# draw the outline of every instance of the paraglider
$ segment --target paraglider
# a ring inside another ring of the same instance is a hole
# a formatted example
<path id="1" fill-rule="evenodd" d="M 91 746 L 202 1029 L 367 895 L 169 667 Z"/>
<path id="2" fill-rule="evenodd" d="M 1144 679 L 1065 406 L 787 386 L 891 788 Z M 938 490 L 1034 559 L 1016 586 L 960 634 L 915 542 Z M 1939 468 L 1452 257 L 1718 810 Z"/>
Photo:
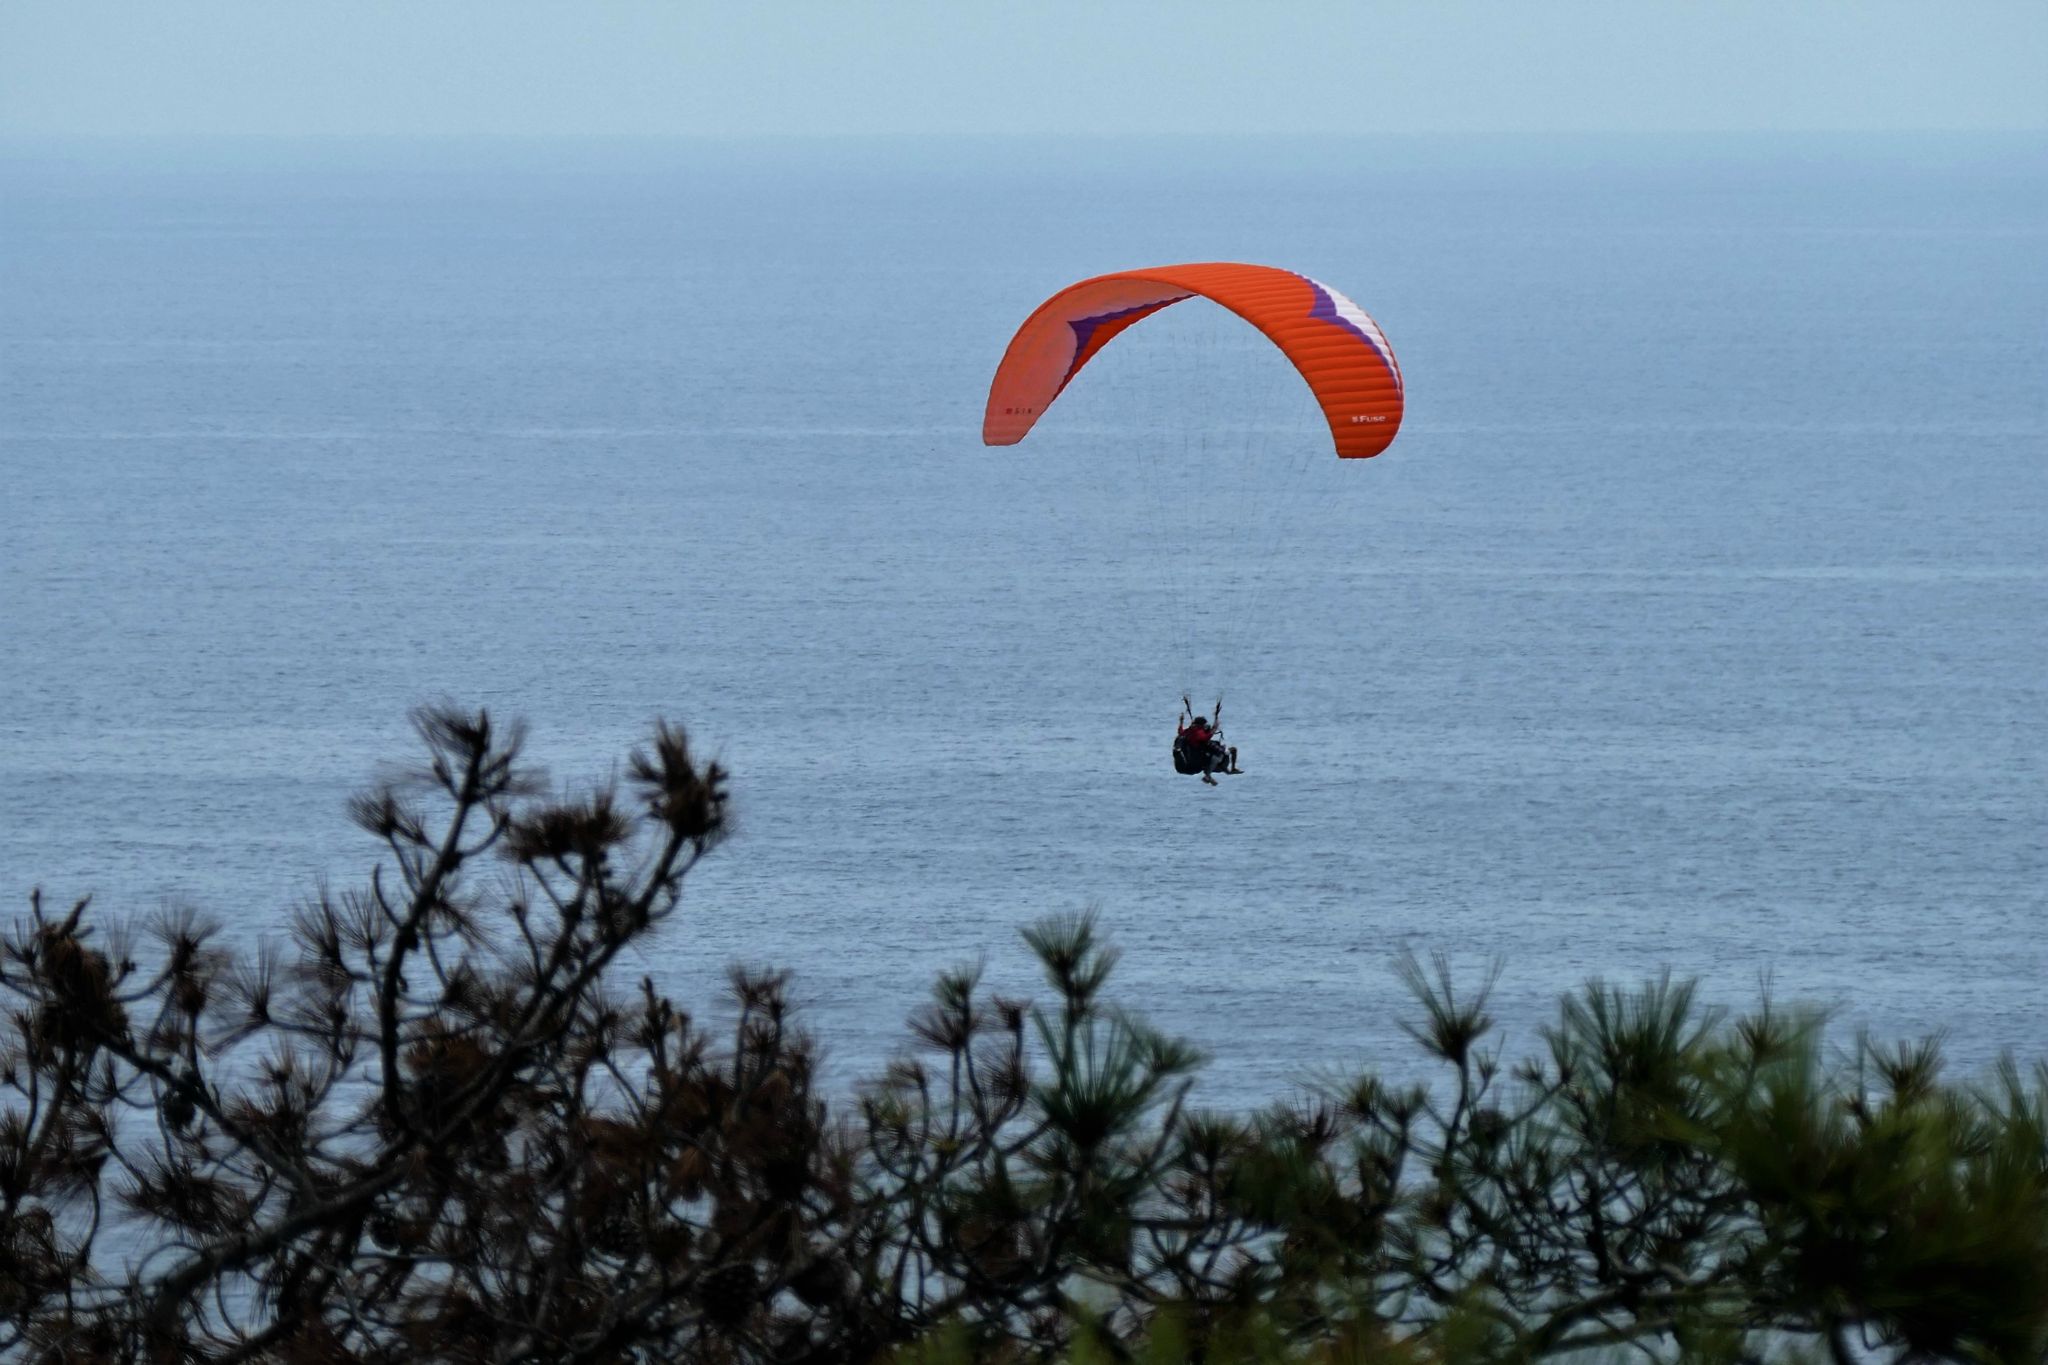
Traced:
<path id="1" fill-rule="evenodd" d="M 1344 460 L 1375 457 L 1390 445 L 1401 426 L 1405 394 L 1402 374 L 1384 334 L 1369 315 L 1337 290 L 1301 273 L 1265 266 L 1210 261 L 1102 274 L 1067 286 L 1041 303 L 1015 332 L 992 380 L 984 416 L 983 439 L 991 447 L 1020 443 L 1086 365 L 1123 332 L 1171 305 L 1199 297 L 1230 311 L 1265 335 L 1305 380 L 1326 423 L 1336 455 Z M 1175 770 L 1215 785 L 1215 773 L 1237 773 L 1236 750 L 1220 741 L 1220 699 L 1215 723 L 1195 714 L 1184 695 L 1185 724 L 1178 726 L 1173 751 Z"/>
<path id="2" fill-rule="evenodd" d="M 1178 724 L 1172 753 L 1175 769 L 1183 775 L 1200 774 L 1205 784 L 1216 785 L 1214 773 L 1238 774 L 1242 771 L 1237 765 L 1237 749 L 1223 742 L 1220 722 L 1221 698 L 1216 703 L 1214 724 L 1206 716 L 1193 713 L 1190 700 L 1183 695 L 1183 720 Z"/>
<path id="3" fill-rule="evenodd" d="M 1367 459 L 1384 451 L 1397 434 L 1403 413 L 1403 379 L 1391 349 L 1376 323 L 1357 305 L 1327 285 L 1291 271 L 1256 265 L 1204 263 L 1119 272 L 1080 281 L 1047 298 L 1026 320 L 1013 337 L 993 379 L 984 418 L 984 444 L 1001 447 L 1019 443 L 1082 368 L 1119 334 L 1165 307 L 1199 295 L 1229 310 L 1266 334 L 1306 380 L 1328 421 L 1338 457 Z"/>

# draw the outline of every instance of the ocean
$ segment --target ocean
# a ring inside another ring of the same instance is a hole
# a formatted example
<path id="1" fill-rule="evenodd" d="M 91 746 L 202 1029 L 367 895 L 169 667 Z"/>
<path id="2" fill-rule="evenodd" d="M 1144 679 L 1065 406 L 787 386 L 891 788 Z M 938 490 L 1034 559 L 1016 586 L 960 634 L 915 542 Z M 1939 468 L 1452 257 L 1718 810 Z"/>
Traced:
<path id="1" fill-rule="evenodd" d="M 378 850 L 346 821 L 346 797 L 413 753 L 409 709 L 444 698 L 531 723 L 530 755 L 569 791 L 610 781 L 657 716 L 679 721 L 733 770 L 736 834 L 692 879 L 683 910 L 632 963 L 710 1019 L 728 962 L 784 966 L 843 1083 L 879 1067 L 938 969 L 983 959 L 992 984 L 1044 994 L 1016 931 L 1041 916 L 1093 907 L 1123 953 L 1114 996 L 1209 1052 L 1202 1103 L 1253 1106 L 1332 1068 L 1416 1069 L 1397 961 L 1440 951 L 1470 985 L 1500 965 L 1493 1009 L 1512 1057 L 1578 982 L 1695 975 L 1714 1002 L 1809 1002 L 1888 1039 L 1940 1031 L 1961 1072 L 2048 1045 L 2048 143 L 2038 137 L 1047 141 L 11 143 L 0 152 L 0 895 L 24 914 L 31 887 L 118 918 L 195 906 L 252 948 L 319 887 L 361 882 Z M 1336 285 L 1375 315 L 1402 361 L 1409 407 L 1398 441 L 1373 462 L 1263 465 L 1301 442 L 1299 382 L 1255 345 L 1160 318 L 1127 332 L 1017 448 L 980 444 L 986 383 L 1014 326 L 1055 288 L 1102 270 L 1214 258 L 1280 264 Z M 1166 751 L 1184 688 L 1204 710 L 1218 689 L 1247 773 L 1213 790 L 1171 772 Z"/>

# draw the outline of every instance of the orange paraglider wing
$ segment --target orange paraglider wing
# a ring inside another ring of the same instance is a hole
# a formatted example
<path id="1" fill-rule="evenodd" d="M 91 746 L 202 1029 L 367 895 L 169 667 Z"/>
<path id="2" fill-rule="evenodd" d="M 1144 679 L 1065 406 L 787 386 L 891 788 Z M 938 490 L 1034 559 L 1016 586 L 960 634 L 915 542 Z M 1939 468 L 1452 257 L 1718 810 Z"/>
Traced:
<path id="1" fill-rule="evenodd" d="M 1346 297 L 1305 275 L 1272 267 L 1227 263 L 1200 263 L 1118 272 L 1084 280 L 1056 293 L 1037 308 L 1014 335 L 992 382 L 982 433 L 987 445 L 1010 445 L 1019 442 L 1085 364 L 1118 334 L 1151 314 L 1190 297 L 1202 296 L 1242 317 L 1271 339 L 1307 381 L 1327 419 L 1339 457 L 1361 458 L 1377 455 L 1393 441 L 1403 415 L 1403 380 L 1390 346 L 1374 321 Z"/>

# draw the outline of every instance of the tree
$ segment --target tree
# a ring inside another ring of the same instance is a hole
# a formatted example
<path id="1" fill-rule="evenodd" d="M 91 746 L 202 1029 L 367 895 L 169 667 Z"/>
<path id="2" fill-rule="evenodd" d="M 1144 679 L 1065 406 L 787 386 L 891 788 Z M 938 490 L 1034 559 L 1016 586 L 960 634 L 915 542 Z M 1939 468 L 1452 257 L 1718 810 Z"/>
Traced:
<path id="1" fill-rule="evenodd" d="M 1443 964 L 1406 964 L 1436 1085 L 1357 1077 L 1247 1116 L 1192 1108 L 1199 1056 L 1107 998 L 1116 957 L 1090 916 L 1045 920 L 1026 934 L 1052 989 L 1047 1005 L 987 995 L 974 971 L 945 974 L 911 1024 L 915 1051 L 836 1106 L 818 1091 L 815 1044 L 793 1024 L 782 975 L 736 971 L 718 1038 L 644 979 L 622 994 L 612 979 L 620 952 L 676 920 L 686 876 L 725 832 L 727 776 L 666 725 L 629 762 L 625 789 L 549 798 L 489 716 L 436 709 L 417 717 L 425 764 L 353 805 L 384 857 L 361 891 L 320 897 L 295 917 L 288 946 L 237 957 L 197 915 L 162 918 L 141 935 L 106 934 L 83 902 L 58 915 L 38 899 L 0 945 L 0 987 L 13 1001 L 0 1041 L 0 1355 L 32 1360 L 522 1361 L 1132 1358 L 1527 1360 L 1630 1345 L 1668 1356 L 1749 1360 L 1807 1347 L 1832 1356 L 2039 1361 L 2048 1342 L 2048 1077 L 2007 1065 L 1984 1087 L 1946 1085 L 1932 1045 L 1826 1051 L 1821 1020 L 1771 1006 L 1730 1021 L 1669 979 L 1629 992 L 1595 983 L 1564 1002 L 1541 1054 L 1504 1073 L 1482 990 L 1462 993 Z"/>

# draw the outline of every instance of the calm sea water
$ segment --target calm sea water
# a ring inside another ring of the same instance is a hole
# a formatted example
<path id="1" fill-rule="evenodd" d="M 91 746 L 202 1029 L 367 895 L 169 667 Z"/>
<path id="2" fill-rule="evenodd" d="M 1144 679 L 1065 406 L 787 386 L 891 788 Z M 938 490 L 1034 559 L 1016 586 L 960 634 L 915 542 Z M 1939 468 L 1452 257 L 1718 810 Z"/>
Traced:
<path id="1" fill-rule="evenodd" d="M 1410 1065 L 1392 961 L 1440 949 L 1468 976 L 1504 960 L 1497 1010 L 1518 1047 L 1573 982 L 1677 971 L 1738 1002 L 1759 982 L 1892 1036 L 1942 1029 L 1961 1064 L 2048 1044 L 2048 174 L 2041 139 L 1345 143 L 12 146 L 0 170 L 0 896 L 95 894 L 114 913 L 196 904 L 254 943 L 319 881 L 362 877 L 376 851 L 345 822 L 344 797 L 409 750 L 407 708 L 443 696 L 530 719 L 534 754 L 568 785 L 603 781 L 658 714 L 683 720 L 735 770 L 741 834 L 695 879 L 687 911 L 637 965 L 700 1004 L 731 959 L 785 965 L 847 1076 L 889 1053 L 934 970 L 982 955 L 1004 985 L 1031 981 L 1015 929 L 1041 914 L 1096 905 L 1124 950 L 1123 996 L 1213 1051 L 1209 1100 L 1254 1103 L 1320 1064 Z M 1084 273 L 1187 258 L 1272 261 L 1333 282 L 1376 314 L 1403 360 L 1411 406 L 1400 441 L 1369 466 L 1314 466 L 1249 524 L 1212 506 L 1200 382 L 1143 358 L 1089 373 L 1026 446 L 993 453 L 977 440 L 984 386 L 1011 328 L 1047 292 Z M 1181 686 L 1225 686 L 1248 773 L 1213 792 L 1169 773 L 1164 753 Z M 1232 656 L 1215 677 L 1174 652 L 1189 623 Z M 1204 467 L 1199 492 L 1175 472 L 1172 441 Z"/>

